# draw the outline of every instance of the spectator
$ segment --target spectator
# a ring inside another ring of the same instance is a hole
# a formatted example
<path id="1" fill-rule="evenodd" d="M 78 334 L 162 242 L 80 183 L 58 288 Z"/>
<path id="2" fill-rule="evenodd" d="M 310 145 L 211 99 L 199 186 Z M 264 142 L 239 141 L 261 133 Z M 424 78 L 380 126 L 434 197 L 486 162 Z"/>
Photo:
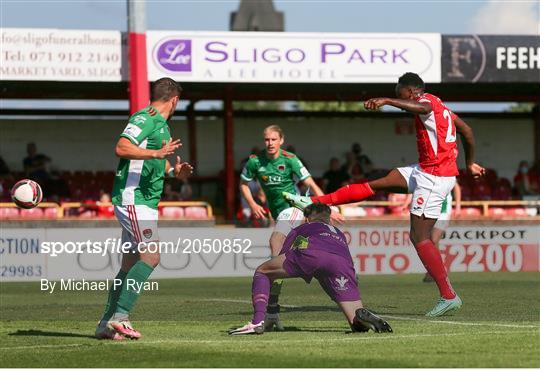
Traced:
<path id="1" fill-rule="evenodd" d="M 83 203 L 79 209 L 78 213 L 81 215 L 86 214 L 86 212 L 89 212 L 88 216 L 92 217 L 94 215 L 100 218 L 110 218 L 114 216 L 114 207 L 111 202 L 110 193 L 102 192 L 98 201 L 88 201 Z"/>
<path id="2" fill-rule="evenodd" d="M 164 185 L 164 188 L 161 200 L 166 201 L 177 201 L 181 200 L 181 196 L 180 192 L 176 191 L 174 191 L 171 183 L 167 181 Z"/>
<path id="3" fill-rule="evenodd" d="M 180 194 L 180 200 L 184 201 L 191 200 L 193 193 L 193 192 L 190 182 L 189 184 L 188 178 L 180 179 L 181 183 L 180 191 L 179 196 Z"/>
<path id="4" fill-rule="evenodd" d="M 323 181 L 322 188 L 325 193 L 330 193 L 335 191 L 344 185 L 349 180 L 349 176 L 343 170 L 340 166 L 339 160 L 336 158 L 331 158 L 329 165 L 329 169 L 324 173 L 323 177 Z"/>
<path id="5" fill-rule="evenodd" d="M 363 179 L 364 177 L 361 167 L 358 163 L 356 155 L 352 152 L 348 152 L 346 155 L 346 163 L 342 167 L 342 171 L 346 173 L 349 178 L 349 181 L 353 183 Z"/>
<path id="6" fill-rule="evenodd" d="M 359 143 L 354 143 L 351 149 L 357 159 L 357 162 L 359 165 L 363 174 L 367 174 L 373 170 L 373 164 L 369 157 L 364 154 L 362 154 L 362 149 Z"/>
<path id="7" fill-rule="evenodd" d="M 517 173 L 514 178 L 514 185 L 518 195 L 522 196 L 527 195 L 533 195 L 537 194 L 538 189 L 538 185 L 537 180 L 534 176 L 530 176 L 529 172 L 529 167 L 528 162 L 524 160 L 520 162 Z"/>
<path id="8" fill-rule="evenodd" d="M 43 154 L 38 154 L 36 144 L 32 142 L 27 144 L 27 152 L 28 156 L 23 160 L 23 166 L 26 176 L 31 179 L 39 182 L 43 182 L 47 181 L 51 177 L 48 171 L 48 167 L 51 161 L 49 157 Z"/>

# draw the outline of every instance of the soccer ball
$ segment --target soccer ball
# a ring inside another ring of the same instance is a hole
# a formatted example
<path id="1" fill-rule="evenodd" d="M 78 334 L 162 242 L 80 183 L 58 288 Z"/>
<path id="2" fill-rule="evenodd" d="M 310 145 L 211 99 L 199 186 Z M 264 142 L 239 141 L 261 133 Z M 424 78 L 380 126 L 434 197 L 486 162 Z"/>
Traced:
<path id="1" fill-rule="evenodd" d="M 24 179 L 19 181 L 12 187 L 11 192 L 11 196 L 12 200 L 18 207 L 26 209 L 30 209 L 36 207 L 42 200 L 43 195 L 42 190 L 39 184 L 32 180 Z"/>

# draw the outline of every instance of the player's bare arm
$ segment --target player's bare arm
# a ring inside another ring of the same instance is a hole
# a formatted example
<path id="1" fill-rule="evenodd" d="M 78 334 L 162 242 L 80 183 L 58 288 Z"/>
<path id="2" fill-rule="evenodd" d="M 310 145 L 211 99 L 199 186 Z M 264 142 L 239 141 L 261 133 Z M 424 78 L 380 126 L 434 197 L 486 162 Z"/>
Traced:
<path id="1" fill-rule="evenodd" d="M 134 144 L 127 138 L 121 137 L 118 141 L 115 150 L 115 152 L 118 157 L 133 160 L 159 159 L 163 159 L 172 154 L 182 145 L 180 139 L 172 141 L 172 139 L 167 142 L 164 141 L 161 149 L 155 150 L 141 148 Z"/>
<path id="2" fill-rule="evenodd" d="M 456 116 L 454 121 L 456 128 L 456 130 L 461 136 L 465 152 L 465 159 L 468 171 L 476 178 L 485 175 L 485 169 L 481 166 L 475 163 L 475 141 L 473 131 L 471 127 L 461 119 Z"/>
<path id="3" fill-rule="evenodd" d="M 388 105 L 405 110 L 411 113 L 418 114 L 428 114 L 432 111 L 432 107 L 430 103 L 424 102 L 419 102 L 415 100 L 404 99 L 390 98 L 386 98 L 376 98 L 370 99 L 364 103 L 364 107 L 369 110 L 377 110 L 384 105 Z"/>
<path id="4" fill-rule="evenodd" d="M 263 207 L 256 203 L 251 193 L 251 191 L 247 182 L 243 181 L 241 181 L 240 186 L 240 190 L 242 195 L 246 200 L 253 214 L 256 219 L 266 218 L 266 212 Z"/>
<path id="5" fill-rule="evenodd" d="M 310 189 L 314 195 L 319 196 L 324 195 L 324 193 L 316 183 L 313 179 L 312 177 L 308 177 L 301 182 Z"/>

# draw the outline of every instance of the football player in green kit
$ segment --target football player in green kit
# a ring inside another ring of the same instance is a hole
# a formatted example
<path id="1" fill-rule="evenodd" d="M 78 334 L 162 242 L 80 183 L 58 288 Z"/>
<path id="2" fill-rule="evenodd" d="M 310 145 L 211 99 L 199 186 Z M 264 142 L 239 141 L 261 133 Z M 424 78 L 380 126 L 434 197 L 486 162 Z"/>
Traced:
<path id="1" fill-rule="evenodd" d="M 159 241 L 157 226 L 158 216 L 158 204 L 163 190 L 164 176 L 183 178 L 192 173 L 192 167 L 177 156 L 175 166 L 171 165 L 166 157 L 174 153 L 181 145 L 180 140 L 172 140 L 169 130 L 168 122 L 175 110 L 181 93 L 181 87 L 171 78 L 162 78 L 153 83 L 151 91 L 151 102 L 149 106 L 133 114 L 130 118 L 116 145 L 115 153 L 120 159 L 113 186 L 112 199 L 116 216 L 122 228 L 122 244 L 130 242 L 131 250 L 123 254 L 121 267 L 110 290 L 105 310 L 96 330 L 95 337 L 102 339 L 121 340 L 125 338 L 136 339 L 140 338 L 140 332 L 134 329 L 129 320 L 129 314 L 142 291 L 133 288 L 145 283 L 160 260 L 159 252 L 144 247 L 150 243 Z"/>
<path id="2" fill-rule="evenodd" d="M 282 129 L 276 125 L 270 125 L 263 130 L 265 149 L 258 155 L 251 155 L 241 174 L 240 191 L 248 203 L 255 218 L 267 218 L 264 208 L 255 202 L 248 185 L 250 181 L 257 180 L 265 193 L 271 214 L 276 223 L 270 239 L 271 257 L 279 256 L 284 241 L 288 233 L 295 227 L 301 224 L 304 218 L 302 211 L 289 205 L 281 195 L 283 191 L 296 193 L 296 183 L 301 182 L 310 189 L 313 195 L 320 195 L 324 194 L 296 155 L 281 149 L 284 142 L 284 135 Z M 280 308 L 278 301 L 283 280 L 278 279 L 272 284 L 265 321 L 265 330 L 270 331 L 274 329 L 278 331 L 285 330 L 279 319 Z M 334 211 L 332 215 L 333 220 L 341 221 L 343 217 Z"/>

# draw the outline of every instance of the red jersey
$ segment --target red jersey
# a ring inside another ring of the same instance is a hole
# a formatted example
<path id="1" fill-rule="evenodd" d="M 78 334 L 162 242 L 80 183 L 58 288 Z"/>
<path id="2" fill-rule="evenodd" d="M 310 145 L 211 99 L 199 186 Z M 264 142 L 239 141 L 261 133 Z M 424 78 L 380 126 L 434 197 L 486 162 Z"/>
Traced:
<path id="1" fill-rule="evenodd" d="M 432 108 L 431 112 L 425 115 L 419 114 L 415 115 L 415 121 L 417 141 L 417 145 L 419 156 L 419 165 L 424 172 L 437 176 L 449 177 L 458 175 L 457 158 L 458 152 L 456 138 L 456 129 L 454 121 L 456 116 L 450 109 L 446 107 L 440 99 L 432 94 L 425 93 L 418 98 L 417 101 L 430 103 Z"/>

